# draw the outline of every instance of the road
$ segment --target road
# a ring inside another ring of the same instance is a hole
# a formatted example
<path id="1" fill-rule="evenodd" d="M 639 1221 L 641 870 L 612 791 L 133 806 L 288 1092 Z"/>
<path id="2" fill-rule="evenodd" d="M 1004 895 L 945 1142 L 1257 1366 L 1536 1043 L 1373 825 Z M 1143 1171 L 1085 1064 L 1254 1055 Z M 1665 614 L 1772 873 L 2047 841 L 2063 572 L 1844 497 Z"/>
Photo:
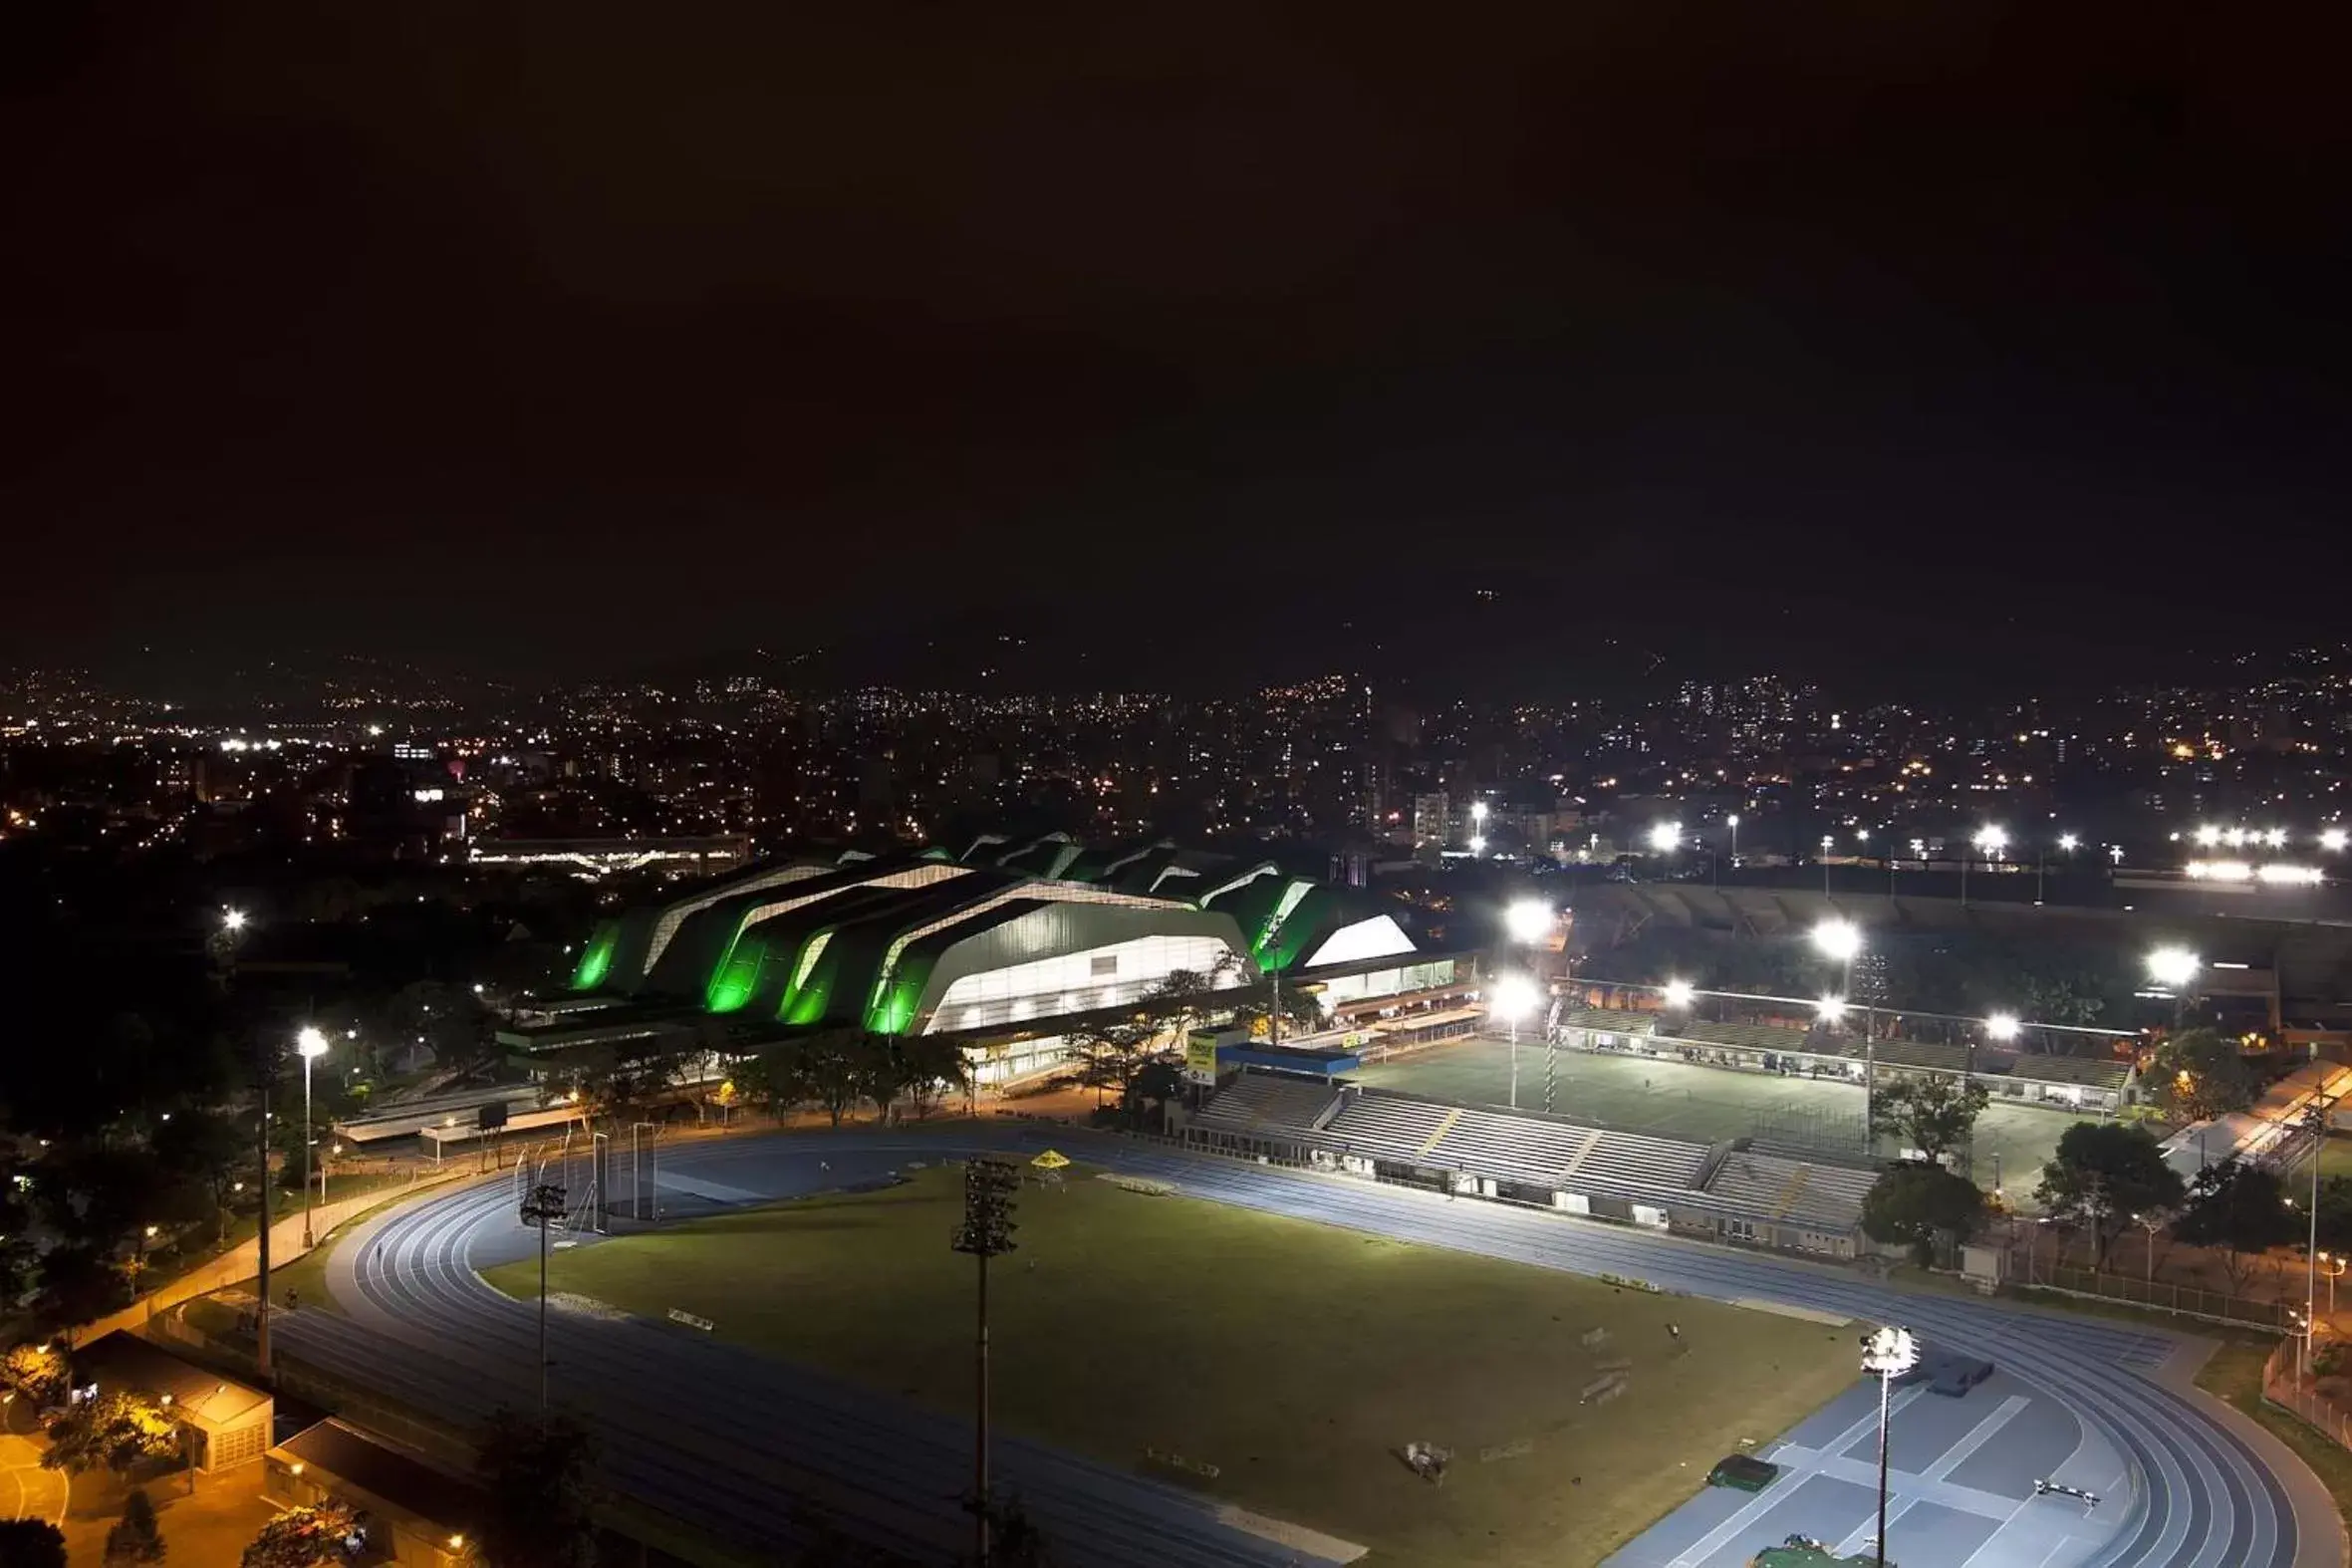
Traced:
<path id="1" fill-rule="evenodd" d="M 2095 1320 L 1878 1287 L 1847 1272 L 1531 1211 L 1254 1166 L 1054 1130 L 1057 1146 L 1092 1161 L 1159 1177 L 1212 1200 L 1583 1274 L 1610 1272 L 1716 1299 L 1772 1301 L 1864 1320 L 1903 1322 L 1939 1346 L 1995 1360 L 2021 1397 L 2054 1401 L 2121 1460 L 2122 1484 L 2108 1489 L 2102 1538 L 2041 1539 L 2051 1568 L 2286 1568 L 2298 1562 L 2295 1518 L 2283 1489 L 2233 1432 L 2146 1373 L 2178 1348 L 2174 1337 Z M 614 1482 L 669 1512 L 761 1550 L 812 1537 L 810 1524 L 776 1518 L 778 1495 L 801 1497 L 848 1535 L 924 1562 L 952 1562 L 967 1537 L 968 1429 L 897 1401 L 664 1326 L 558 1313 L 550 1338 L 558 1400 L 603 1430 Z M 535 1243 L 501 1186 L 430 1200 L 388 1217 L 336 1249 L 329 1284 L 352 1317 L 310 1312 L 278 1319 L 280 1342 L 292 1355 L 463 1422 L 535 1399 L 535 1310 L 492 1291 L 474 1269 L 528 1254 Z M 1204 1499 L 1049 1448 L 1007 1440 L 997 1450 L 997 1474 L 1047 1527 L 1063 1560 L 1081 1565 L 1307 1565 L 1346 1557 L 1246 1528 Z M 877 1177 L 900 1164 L 980 1148 L 1037 1148 L 1039 1135 L 1018 1125 L 965 1126 L 936 1133 L 798 1135 L 683 1146 L 663 1158 L 662 1187 L 766 1196 Z M 1971 1568 L 2042 1568 L 2042 1561 L 1997 1549 Z"/>

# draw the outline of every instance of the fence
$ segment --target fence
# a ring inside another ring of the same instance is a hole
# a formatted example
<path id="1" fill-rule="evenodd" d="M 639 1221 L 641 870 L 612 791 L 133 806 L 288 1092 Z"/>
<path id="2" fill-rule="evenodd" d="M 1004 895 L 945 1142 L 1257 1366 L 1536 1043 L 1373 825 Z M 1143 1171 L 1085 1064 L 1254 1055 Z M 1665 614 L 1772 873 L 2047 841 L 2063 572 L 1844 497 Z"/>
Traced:
<path id="1" fill-rule="evenodd" d="M 2285 1410 L 2341 1446 L 2352 1448 L 2352 1413 L 2313 1387 L 2298 1386 L 2295 1367 L 2300 1340 L 2291 1337 L 2281 1341 L 2266 1360 L 2263 1377 L 2263 1395 L 2266 1402 Z"/>
<path id="2" fill-rule="evenodd" d="M 2288 1328 L 2285 1303 L 2240 1297 L 2158 1280 L 2153 1282 L 2125 1273 L 2109 1273 L 2046 1263 L 2026 1278 L 2011 1278 L 2011 1284 L 2050 1289 L 2081 1297 L 2115 1301 L 2212 1321 L 2278 1330 Z"/>

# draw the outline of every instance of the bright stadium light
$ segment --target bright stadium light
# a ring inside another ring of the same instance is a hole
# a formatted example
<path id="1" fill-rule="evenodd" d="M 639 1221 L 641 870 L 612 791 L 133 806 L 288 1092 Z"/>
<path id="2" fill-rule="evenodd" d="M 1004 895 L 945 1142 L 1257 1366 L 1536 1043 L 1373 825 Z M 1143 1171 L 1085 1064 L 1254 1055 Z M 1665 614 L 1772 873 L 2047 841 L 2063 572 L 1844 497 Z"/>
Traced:
<path id="1" fill-rule="evenodd" d="M 2221 838 L 2221 830 L 2215 825 L 2203 825 L 2196 830 L 2195 838 L 2199 845 L 2210 848 L 2218 846 Z"/>
<path id="2" fill-rule="evenodd" d="M 1679 979 L 1669 979 L 1661 989 L 1665 1006 L 1671 1009 L 1685 1009 L 1691 1006 L 1696 997 L 1696 987 L 1690 981 Z"/>
<path id="3" fill-rule="evenodd" d="M 1821 1021 L 1833 1024 L 1839 1021 L 1847 1011 L 1848 1003 L 1840 996 L 1824 995 L 1816 1003 L 1817 1012 Z"/>
<path id="4" fill-rule="evenodd" d="M 1542 940 L 1552 932 L 1556 924 L 1556 915 L 1551 906 L 1539 900 L 1517 901 L 1505 908 L 1504 926 L 1513 941 L 1531 945 Z"/>
<path id="5" fill-rule="evenodd" d="M 2347 830 L 2340 828 L 2331 828 L 2322 831 L 2317 838 L 2323 851 L 2337 853 L 2344 851 L 2348 842 Z"/>
<path id="6" fill-rule="evenodd" d="M 1489 813 L 1489 807 L 1487 803 L 1481 800 L 1473 803 L 1471 807 L 1471 815 L 1473 822 L 1483 824 Z"/>
<path id="7" fill-rule="evenodd" d="M 1536 1006 L 1540 993 L 1534 982 L 1525 975 L 1513 974 L 1498 978 L 1489 999 L 1488 1009 L 1491 1014 L 1514 1020 L 1527 1016 Z"/>
<path id="8" fill-rule="evenodd" d="M 1881 1384 L 1881 1405 L 1878 1451 L 1879 1480 L 1877 1502 L 1877 1558 L 1882 1567 L 1887 1562 L 1886 1549 L 1888 1476 L 1888 1431 L 1891 1412 L 1891 1385 L 1894 1380 L 1911 1372 L 1920 1362 L 1919 1348 L 1910 1331 L 1889 1325 L 1875 1331 L 1865 1339 L 1861 1370 L 1878 1378 Z"/>
<path id="9" fill-rule="evenodd" d="M 2005 847 L 2008 841 L 2005 830 L 1996 825 L 1988 825 L 1978 830 L 1973 837 L 1974 846 L 1988 856 L 1997 856 Z"/>
<path id="10" fill-rule="evenodd" d="M 1811 939 L 1816 948 L 1826 956 L 1840 962 L 1851 962 L 1864 945 L 1861 929 L 1851 920 L 1832 918 L 1819 922 L 1811 931 Z"/>
<path id="11" fill-rule="evenodd" d="M 1486 841 L 1482 835 L 1473 834 L 1468 841 L 1468 848 L 1473 855 L 1481 855 L 1486 846 Z"/>
<path id="12" fill-rule="evenodd" d="M 2058 844 L 2062 852 L 2070 855 L 2079 847 L 2080 841 L 2077 835 L 2070 833 L 2066 833 L 2059 836 Z"/>
<path id="13" fill-rule="evenodd" d="M 2263 835 L 2263 841 L 2269 848 L 2282 848 L 2286 843 L 2288 834 L 2282 829 L 2273 828 Z"/>
<path id="14" fill-rule="evenodd" d="M 2248 832 L 2242 828 L 2231 828 L 2221 835 L 2222 843 L 2231 848 L 2242 848 L 2248 840 Z"/>
<path id="15" fill-rule="evenodd" d="M 2020 1027 L 2019 1019 L 2012 1013 L 1997 1012 L 1985 1019 L 1986 1034 L 1993 1040 L 2003 1042 L 2011 1041 L 2017 1037 Z"/>
<path id="16" fill-rule="evenodd" d="M 2152 950 L 2146 960 L 2148 973 L 2154 981 L 2170 989 L 2179 990 L 2191 985 L 2203 970 L 2202 960 L 2197 954 L 2183 946 L 2169 945 Z"/>
<path id="17" fill-rule="evenodd" d="M 1663 854 L 1673 854 L 1679 846 L 1682 836 L 1682 825 L 1678 822 L 1658 822 L 1651 827 L 1648 834 L 1648 841 L 1654 851 Z"/>
<path id="18" fill-rule="evenodd" d="M 230 907 L 222 913 L 222 923 L 225 930 L 234 933 L 242 930 L 246 923 L 247 917 L 244 912 Z"/>

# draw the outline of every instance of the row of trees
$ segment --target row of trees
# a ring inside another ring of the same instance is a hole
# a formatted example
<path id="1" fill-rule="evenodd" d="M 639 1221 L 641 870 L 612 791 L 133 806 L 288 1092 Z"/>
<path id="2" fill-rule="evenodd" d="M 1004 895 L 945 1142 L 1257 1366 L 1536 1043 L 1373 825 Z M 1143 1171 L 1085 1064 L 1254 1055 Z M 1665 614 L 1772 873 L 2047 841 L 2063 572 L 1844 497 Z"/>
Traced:
<path id="1" fill-rule="evenodd" d="M 925 1117 L 945 1097 L 967 1092 L 971 1085 L 970 1071 L 959 1045 L 936 1036 L 890 1036 L 859 1030 L 833 1030 L 808 1035 L 773 1046 L 736 1066 L 733 1081 L 740 1098 L 773 1111 L 813 1104 L 823 1108 L 835 1128 L 861 1104 L 871 1103 L 879 1116 L 906 1100 L 917 1119 Z"/>

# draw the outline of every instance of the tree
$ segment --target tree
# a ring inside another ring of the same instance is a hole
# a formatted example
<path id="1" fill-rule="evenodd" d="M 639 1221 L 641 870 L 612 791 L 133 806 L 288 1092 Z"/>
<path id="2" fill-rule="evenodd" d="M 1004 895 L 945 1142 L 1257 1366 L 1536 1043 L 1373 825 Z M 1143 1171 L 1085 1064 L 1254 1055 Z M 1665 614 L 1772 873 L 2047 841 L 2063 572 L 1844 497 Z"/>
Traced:
<path id="1" fill-rule="evenodd" d="M 481 1531 L 482 1557 L 501 1568 L 592 1568 L 597 1559 L 592 1471 L 597 1451 L 593 1436 L 576 1421 L 559 1415 L 545 1424 L 502 1407 L 484 1425 L 476 1448 L 476 1472 L 488 1497 L 489 1509 Z"/>
<path id="2" fill-rule="evenodd" d="M 65 1537 L 56 1525 L 44 1521 L 19 1519 L 0 1521 L 0 1568 L 69 1568 Z"/>
<path id="3" fill-rule="evenodd" d="M 63 1396 L 67 1369 L 63 1353 L 53 1345 L 28 1343 L 13 1346 L 0 1361 L 0 1383 L 34 1409 L 44 1408 L 55 1403 Z"/>
<path id="4" fill-rule="evenodd" d="M 2055 1159 L 2045 1166 L 2037 1190 L 2038 1199 L 2050 1213 L 2090 1226 L 2095 1240 L 2095 1260 L 2103 1267 L 2110 1244 L 2135 1213 L 2181 1206 L 2186 1190 L 2180 1175 L 2170 1168 L 2155 1137 L 2142 1127 L 2086 1122 L 2073 1125 L 2060 1137 Z"/>
<path id="5" fill-rule="evenodd" d="M 893 1039 L 891 1047 L 900 1065 L 899 1075 L 920 1121 L 944 1095 L 964 1092 L 971 1083 L 971 1069 L 960 1044 L 934 1035 L 915 1035 Z"/>
<path id="6" fill-rule="evenodd" d="M 162 1562 L 166 1555 L 166 1548 L 152 1503 L 143 1488 L 133 1488 L 127 1497 L 123 1516 L 110 1530 L 106 1539 L 104 1560 L 109 1565 Z"/>
<path id="7" fill-rule="evenodd" d="M 34 1303 L 35 1319 L 46 1329 L 53 1331 L 71 1328 L 104 1316 L 127 1303 L 129 1296 L 125 1274 L 96 1249 L 86 1245 L 62 1245 L 51 1249 L 41 1260 L 41 1284 Z"/>
<path id="8" fill-rule="evenodd" d="M 286 1509 L 271 1519 L 241 1553 L 241 1568 L 329 1568 L 346 1560 L 344 1544 L 357 1528 L 353 1509 L 338 1500 L 331 1499 L 320 1503 Z"/>
<path id="9" fill-rule="evenodd" d="M 1163 1049 L 1160 1028 L 1147 1016 L 1139 1014 L 1124 1019 L 1085 1026 L 1071 1036 L 1073 1048 L 1081 1061 L 1081 1082 L 1102 1091 L 1116 1089 L 1124 1109 L 1131 1087 L 1144 1065 Z"/>
<path id="10" fill-rule="evenodd" d="M 1983 1211 L 1983 1195 L 1974 1183 L 1933 1163 L 1896 1165 L 1881 1176 L 1864 1198 L 1862 1223 L 1867 1234 L 1879 1241 L 1908 1243 L 1923 1261 L 1938 1232 L 1952 1232 L 1963 1237 L 1972 1233 Z"/>
<path id="11" fill-rule="evenodd" d="M 1938 1074 L 1907 1077 L 1884 1083 L 1873 1097 L 1873 1117 L 1879 1125 L 1893 1125 L 1903 1136 L 1908 1147 L 1918 1149 L 1931 1162 L 1965 1142 L 1989 1099 L 1988 1091 L 1978 1082 Z"/>
<path id="12" fill-rule="evenodd" d="M 183 1107 L 155 1126 L 149 1143 L 168 1179 L 199 1183 L 215 1216 L 218 1240 L 225 1242 L 227 1224 L 237 1181 L 251 1176 L 255 1147 L 249 1118 L 243 1127 L 235 1119 L 201 1107 Z"/>
<path id="13" fill-rule="evenodd" d="M 2158 1099 L 2178 1120 L 2203 1121 L 2250 1107 L 2254 1098 L 2255 1078 L 2235 1044 L 2207 1029 L 2191 1029 L 2170 1037 L 2154 1054 L 2147 1078 Z"/>
<path id="14" fill-rule="evenodd" d="M 143 1394 L 116 1390 L 67 1406 L 46 1427 L 51 1445 L 41 1458 L 43 1466 L 78 1474 L 102 1466 L 122 1475 L 146 1459 L 157 1459 L 177 1454 L 180 1444 L 178 1429 L 163 1406 Z"/>
<path id="15" fill-rule="evenodd" d="M 2352 1177 L 2331 1176 L 2323 1178 L 2318 1196 L 2318 1234 L 2323 1248 L 2333 1251 L 2352 1251 Z"/>
<path id="16" fill-rule="evenodd" d="M 2255 1256 L 2295 1238 L 2300 1225 L 2286 1201 L 2280 1178 L 2271 1171 L 2230 1158 L 2201 1171 L 2191 1186 L 2188 1203 L 2173 1224 L 2174 1236 L 2187 1243 L 2220 1248 L 2222 1269 L 2234 1294 L 2239 1290 Z"/>

